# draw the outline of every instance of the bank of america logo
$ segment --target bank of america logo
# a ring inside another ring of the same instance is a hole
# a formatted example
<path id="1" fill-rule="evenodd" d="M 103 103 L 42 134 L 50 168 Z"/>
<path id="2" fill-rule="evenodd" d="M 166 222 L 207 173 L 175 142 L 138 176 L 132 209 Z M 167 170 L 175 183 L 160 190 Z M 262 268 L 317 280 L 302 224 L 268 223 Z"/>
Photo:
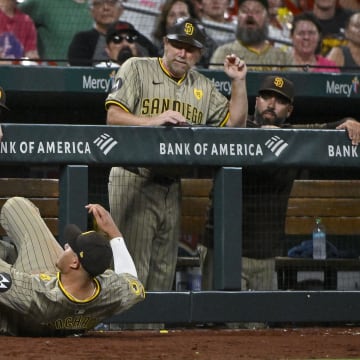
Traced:
<path id="1" fill-rule="evenodd" d="M 107 155 L 113 148 L 115 146 L 118 144 L 118 141 L 117 141 L 107 133 L 104 133 L 94 140 L 94 144 L 102 151 L 104 155 Z"/>
<path id="2" fill-rule="evenodd" d="M 278 157 L 285 149 L 288 145 L 285 141 L 278 136 L 274 136 L 267 140 L 265 144 L 268 149 L 270 149 L 270 151 L 274 153 L 274 155 Z"/>

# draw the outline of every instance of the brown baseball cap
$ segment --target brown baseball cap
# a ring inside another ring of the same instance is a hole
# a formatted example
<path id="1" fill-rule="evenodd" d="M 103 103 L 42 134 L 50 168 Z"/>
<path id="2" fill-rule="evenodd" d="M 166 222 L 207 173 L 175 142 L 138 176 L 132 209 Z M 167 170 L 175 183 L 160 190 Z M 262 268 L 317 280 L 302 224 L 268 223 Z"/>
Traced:
<path id="1" fill-rule="evenodd" d="M 65 228 L 64 237 L 65 243 L 68 243 L 71 248 L 77 255 L 82 266 L 90 275 L 94 277 L 101 274 L 110 267 L 113 256 L 112 250 L 109 241 L 102 233 L 95 231 L 82 232 L 75 224 L 68 224 Z"/>
<path id="2" fill-rule="evenodd" d="M 259 89 L 259 94 L 261 94 L 261 92 L 268 91 L 275 92 L 281 95 L 287 99 L 292 103 L 294 99 L 294 87 L 293 83 L 289 80 L 283 77 L 279 76 L 267 76 L 262 83 Z"/>
<path id="3" fill-rule="evenodd" d="M 205 47 L 205 45 L 207 38 L 204 27 L 198 20 L 191 18 L 179 18 L 173 26 L 168 29 L 166 37 L 170 40 L 174 40 L 185 43 L 190 45 L 201 49 Z"/>
<path id="4" fill-rule="evenodd" d="M 0 88 L 0 107 L 5 108 L 3 109 L 9 110 L 9 109 L 6 105 L 6 95 L 4 90 L 1 86 Z"/>

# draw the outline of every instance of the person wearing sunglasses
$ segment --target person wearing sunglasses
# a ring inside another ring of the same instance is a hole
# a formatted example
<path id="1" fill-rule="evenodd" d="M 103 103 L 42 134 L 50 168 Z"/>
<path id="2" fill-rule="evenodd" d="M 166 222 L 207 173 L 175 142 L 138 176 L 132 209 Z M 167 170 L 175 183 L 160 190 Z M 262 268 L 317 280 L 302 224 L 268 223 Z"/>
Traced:
<path id="1" fill-rule="evenodd" d="M 122 21 L 117 21 L 108 28 L 106 35 L 106 46 L 105 50 L 108 56 L 107 60 L 95 65 L 98 67 L 118 67 L 124 63 L 127 59 L 135 56 L 140 57 L 145 56 L 149 56 L 151 52 L 149 52 L 148 47 L 153 45 L 148 39 L 137 31 L 132 24 Z"/>
<path id="2" fill-rule="evenodd" d="M 94 21 L 93 29 L 82 31 L 75 34 L 69 46 L 67 55 L 69 65 L 74 66 L 93 66 L 103 61 L 108 61 L 108 56 L 106 49 L 107 44 L 106 39 L 106 34 L 109 27 L 116 22 L 117 22 L 122 15 L 124 10 L 123 5 L 121 0 L 88 0 L 91 15 Z M 155 48 L 150 41 L 151 40 L 144 41 L 145 45 L 146 43 L 147 51 L 151 52 Z"/>
<path id="3" fill-rule="evenodd" d="M 106 32 L 109 26 L 120 18 L 124 10 L 121 0 L 89 0 L 88 3 L 91 15 L 94 21 L 94 25 L 91 29 L 79 32 L 75 34 L 68 48 L 68 61 L 71 66 L 91 66 L 99 62 L 107 59 L 107 55 L 105 51 L 106 43 Z"/>

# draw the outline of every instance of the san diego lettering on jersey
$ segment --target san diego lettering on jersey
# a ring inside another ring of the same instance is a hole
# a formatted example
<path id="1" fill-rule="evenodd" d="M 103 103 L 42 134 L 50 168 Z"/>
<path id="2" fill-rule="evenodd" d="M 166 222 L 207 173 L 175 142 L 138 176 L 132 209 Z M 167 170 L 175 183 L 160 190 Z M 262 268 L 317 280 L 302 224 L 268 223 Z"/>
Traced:
<path id="1" fill-rule="evenodd" d="M 202 124 L 203 116 L 203 112 L 193 105 L 176 100 L 167 98 L 146 98 L 142 100 L 141 114 L 147 116 L 160 114 L 168 110 L 176 111 L 182 114 L 189 122 L 191 124 L 199 125 Z"/>

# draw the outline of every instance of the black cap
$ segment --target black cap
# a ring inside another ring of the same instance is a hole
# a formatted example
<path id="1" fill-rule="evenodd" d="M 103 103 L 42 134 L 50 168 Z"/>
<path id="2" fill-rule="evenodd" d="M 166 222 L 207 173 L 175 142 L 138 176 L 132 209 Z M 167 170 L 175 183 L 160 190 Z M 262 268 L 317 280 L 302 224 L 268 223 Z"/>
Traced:
<path id="1" fill-rule="evenodd" d="M 65 227 L 64 239 L 65 241 L 77 255 L 82 266 L 90 275 L 94 277 L 102 273 L 109 268 L 113 257 L 112 250 L 109 241 L 105 236 L 98 232 L 94 231 L 82 232 L 75 224 L 70 224 Z"/>
<path id="2" fill-rule="evenodd" d="M 106 37 L 106 42 L 109 43 L 114 36 L 119 34 L 126 33 L 135 35 L 139 35 L 139 33 L 132 24 L 124 21 L 116 21 L 115 23 L 111 24 L 107 30 Z"/>
<path id="3" fill-rule="evenodd" d="M 207 38 L 204 27 L 198 20 L 191 18 L 179 18 L 173 26 L 168 29 L 166 37 L 170 40 L 176 40 L 193 46 L 201 49 L 205 47 L 205 45 Z"/>
<path id="4" fill-rule="evenodd" d="M 289 100 L 292 103 L 294 99 L 294 87 L 293 83 L 289 80 L 283 77 L 279 76 L 267 76 L 262 83 L 259 89 L 259 93 L 260 93 L 264 91 L 270 91 L 275 92 L 283 96 Z"/>
<path id="5" fill-rule="evenodd" d="M 248 0 L 250 1 L 256 1 L 262 4 L 265 8 L 267 10 L 269 9 L 269 5 L 267 0 Z M 243 2 L 248 1 L 246 0 L 239 0 L 238 2 L 239 7 Z"/>
<path id="6" fill-rule="evenodd" d="M 0 107 L 5 108 L 3 109 L 9 110 L 9 109 L 6 105 L 6 96 L 5 92 L 1 86 L 0 88 Z"/>

